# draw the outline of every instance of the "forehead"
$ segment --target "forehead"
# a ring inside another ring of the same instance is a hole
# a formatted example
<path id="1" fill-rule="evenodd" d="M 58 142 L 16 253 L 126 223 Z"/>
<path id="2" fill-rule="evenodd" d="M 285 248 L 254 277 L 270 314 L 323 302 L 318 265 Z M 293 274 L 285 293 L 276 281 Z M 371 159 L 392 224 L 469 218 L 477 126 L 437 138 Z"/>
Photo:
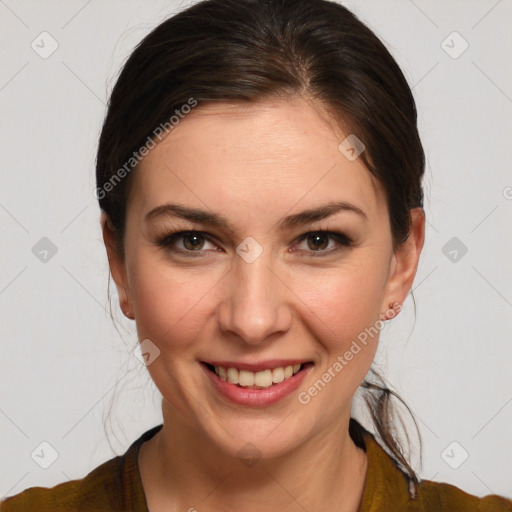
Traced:
<path id="1" fill-rule="evenodd" d="M 200 207 L 219 208 L 236 216 L 244 213 L 289 210 L 299 203 L 301 208 L 313 207 L 328 200 L 349 200 L 371 215 L 379 215 L 385 207 L 382 188 L 359 158 L 351 162 L 337 147 L 347 136 L 322 108 L 302 98 L 268 100 L 253 104 L 227 103 L 210 103 L 197 107 L 180 121 L 166 137 L 144 158 L 133 177 L 132 200 L 143 210 L 171 201 L 178 201 Z"/>

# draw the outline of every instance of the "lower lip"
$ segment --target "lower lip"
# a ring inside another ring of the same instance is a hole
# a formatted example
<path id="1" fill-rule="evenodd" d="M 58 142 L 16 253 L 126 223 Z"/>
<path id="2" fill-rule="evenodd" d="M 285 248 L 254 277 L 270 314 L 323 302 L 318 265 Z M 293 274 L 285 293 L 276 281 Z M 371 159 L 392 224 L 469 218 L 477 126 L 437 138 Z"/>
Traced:
<path id="1" fill-rule="evenodd" d="M 313 366 L 307 366 L 291 377 L 278 384 L 273 384 L 270 388 L 255 389 L 251 389 L 238 386 L 223 380 L 215 373 L 208 369 L 206 365 L 202 364 L 204 370 L 217 391 L 223 396 L 236 404 L 254 407 L 263 407 L 271 405 L 288 396 L 299 387 L 306 375 Z"/>

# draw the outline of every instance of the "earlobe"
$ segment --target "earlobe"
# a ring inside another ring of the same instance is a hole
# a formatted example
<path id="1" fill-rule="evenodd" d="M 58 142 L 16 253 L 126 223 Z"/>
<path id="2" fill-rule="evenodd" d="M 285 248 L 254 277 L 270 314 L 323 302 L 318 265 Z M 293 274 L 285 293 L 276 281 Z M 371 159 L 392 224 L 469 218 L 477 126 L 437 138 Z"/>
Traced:
<path id="1" fill-rule="evenodd" d="M 388 304 L 393 304 L 397 302 L 403 304 L 411 288 L 417 269 L 421 252 L 424 244 L 425 218 L 424 210 L 420 208 L 411 209 L 411 229 L 408 239 L 396 249 L 392 259 L 392 267 L 389 278 L 387 283 L 382 308 L 388 310 Z"/>
<path id="2" fill-rule="evenodd" d="M 402 306 L 402 304 L 398 302 L 394 302 L 389 304 L 387 310 L 384 312 L 380 314 L 380 320 L 383 321 L 391 320 L 392 319 L 400 313 Z"/>
<path id="3" fill-rule="evenodd" d="M 116 286 L 119 298 L 120 306 L 124 314 L 129 318 L 133 318 L 133 314 L 130 310 L 129 299 L 127 291 L 127 287 L 126 272 L 123 258 L 120 255 L 117 247 L 115 229 L 112 224 L 106 213 L 102 211 L 100 222 L 111 274 Z"/>

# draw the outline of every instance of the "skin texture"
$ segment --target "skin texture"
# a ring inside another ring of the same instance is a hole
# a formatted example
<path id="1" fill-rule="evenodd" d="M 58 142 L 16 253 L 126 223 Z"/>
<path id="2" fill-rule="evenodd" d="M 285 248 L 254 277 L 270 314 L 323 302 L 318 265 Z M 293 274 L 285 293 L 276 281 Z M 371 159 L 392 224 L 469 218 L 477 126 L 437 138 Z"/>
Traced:
<path id="1" fill-rule="evenodd" d="M 346 136 L 321 107 L 302 97 L 285 99 L 269 99 L 251 106 L 222 103 L 199 106 L 147 155 L 134 174 L 128 205 L 124 260 L 115 251 L 112 231 L 103 214 L 102 228 L 112 274 L 117 286 L 122 309 L 134 314 L 139 340 L 151 339 L 161 353 L 147 369 L 163 397 L 164 428 L 142 447 L 138 462 L 150 510 L 249 510 L 310 511 L 332 509 L 357 511 L 366 473 L 366 455 L 349 439 L 348 428 L 353 395 L 368 372 L 378 345 L 378 334 L 305 406 L 297 396 L 316 382 L 350 346 L 364 329 L 374 325 L 393 302 L 403 303 L 413 281 L 424 239 L 424 215 L 421 209 L 410 210 L 414 224 L 408 240 L 394 252 L 384 191 L 359 159 L 350 162 L 337 148 Z M 257 362 L 275 358 L 298 359 L 315 363 L 298 389 L 272 406 L 249 407 L 232 404 L 213 388 L 200 361 L 224 360 Z M 190 221 L 167 215 L 145 222 L 145 215 L 153 208 L 171 202 L 216 213 L 226 218 L 233 230 Z M 341 200 L 361 208 L 365 216 L 344 210 L 315 222 L 283 228 L 277 223 L 285 216 Z M 200 250 L 186 250 L 183 237 L 167 248 L 157 244 L 171 230 L 208 233 Z M 321 238 L 322 257 L 312 240 L 300 236 L 317 231 L 340 231 L 354 241 L 349 248 L 332 239 Z M 236 247 L 249 236 L 256 240 L 264 252 L 250 264 L 236 253 Z M 236 453 L 248 442 L 256 446 L 263 458 L 250 469 L 242 464 Z"/>

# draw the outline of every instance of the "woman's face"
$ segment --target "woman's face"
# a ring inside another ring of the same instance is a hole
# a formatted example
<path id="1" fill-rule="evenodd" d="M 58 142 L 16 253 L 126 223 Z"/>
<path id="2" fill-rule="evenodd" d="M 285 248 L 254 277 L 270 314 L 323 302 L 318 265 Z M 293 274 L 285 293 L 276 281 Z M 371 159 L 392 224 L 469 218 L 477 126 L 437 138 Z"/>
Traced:
<path id="1" fill-rule="evenodd" d="M 303 99 L 290 100 L 274 100 L 248 106 L 222 103 L 197 107 L 145 157 L 134 175 L 127 214 L 124 262 L 109 248 L 110 263 L 122 303 L 134 313 L 139 337 L 151 355 L 148 369 L 164 400 L 164 411 L 209 444 L 234 454 L 248 441 L 266 456 L 278 456 L 314 438 L 346 432 L 353 395 L 369 369 L 377 347 L 379 316 L 394 301 L 403 302 L 413 279 L 423 239 L 421 218 L 415 219 L 416 233 L 394 254 L 384 191 L 360 161 L 337 148 L 349 134 L 340 132 L 319 108 Z M 302 364 L 301 369 L 291 377 L 286 367 Z M 172 232 L 192 232 L 172 238 Z"/>

